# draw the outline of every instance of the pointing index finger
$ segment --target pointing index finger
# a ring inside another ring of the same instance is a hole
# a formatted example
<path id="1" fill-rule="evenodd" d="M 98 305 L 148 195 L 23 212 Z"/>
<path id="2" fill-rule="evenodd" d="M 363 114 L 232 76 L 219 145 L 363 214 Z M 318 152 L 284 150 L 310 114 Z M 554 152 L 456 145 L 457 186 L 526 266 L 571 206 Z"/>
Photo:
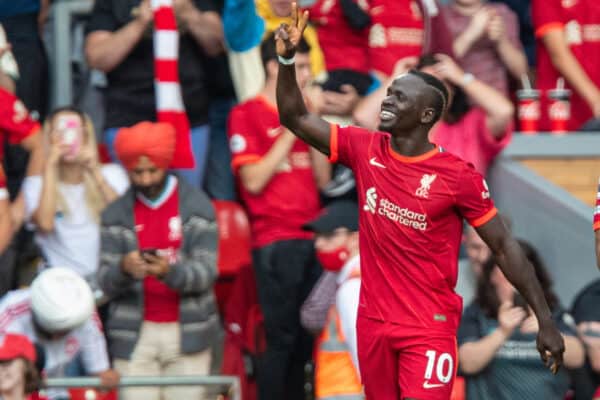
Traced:
<path id="1" fill-rule="evenodd" d="M 298 25 L 298 9 L 297 4 L 296 2 L 292 2 L 292 8 L 291 12 L 292 20 L 293 23 L 292 24 L 293 27 L 297 27 Z"/>

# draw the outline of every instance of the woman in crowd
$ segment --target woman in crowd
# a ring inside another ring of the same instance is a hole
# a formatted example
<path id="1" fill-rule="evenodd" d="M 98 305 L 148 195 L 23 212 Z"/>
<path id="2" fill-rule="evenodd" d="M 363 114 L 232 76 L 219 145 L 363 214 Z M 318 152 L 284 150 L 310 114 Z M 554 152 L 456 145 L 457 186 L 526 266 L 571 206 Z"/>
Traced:
<path id="1" fill-rule="evenodd" d="M 0 338 L 0 399 L 5 400 L 25 400 L 27 396 L 39 389 L 40 381 L 40 377 L 35 365 L 36 357 L 36 351 L 33 345 L 26 336 L 12 334 L 8 334 Z"/>
<path id="2" fill-rule="evenodd" d="M 126 190 L 129 184 L 127 176 L 120 166 L 115 164 L 100 165 L 94 131 L 89 117 L 74 107 L 64 107 L 56 110 L 47 118 L 43 132 L 47 153 L 43 175 L 27 177 L 22 185 L 25 196 L 27 218 L 36 228 L 35 238 L 49 266 L 61 265 L 72 269 L 89 281 L 93 282 L 99 259 L 99 220 L 102 210 Z"/>
<path id="3" fill-rule="evenodd" d="M 518 294 L 503 274 L 493 258 L 484 265 L 478 285 L 476 300 L 465 310 L 458 333 L 459 351 L 459 366 L 467 381 L 467 395 L 468 399 L 489 400 L 532 399 L 563 400 L 570 384 L 567 369 L 574 369 L 583 365 L 585 355 L 583 346 L 576 336 L 576 332 L 571 317 L 562 310 L 558 298 L 552 288 L 552 282 L 537 252 L 528 243 L 520 242 L 527 258 L 533 266 L 548 303 L 553 314 L 553 318 L 565 338 L 564 368 L 560 369 L 555 377 L 548 373 L 546 367 L 540 362 L 535 339 L 539 328 L 537 320 L 529 307 Z"/>

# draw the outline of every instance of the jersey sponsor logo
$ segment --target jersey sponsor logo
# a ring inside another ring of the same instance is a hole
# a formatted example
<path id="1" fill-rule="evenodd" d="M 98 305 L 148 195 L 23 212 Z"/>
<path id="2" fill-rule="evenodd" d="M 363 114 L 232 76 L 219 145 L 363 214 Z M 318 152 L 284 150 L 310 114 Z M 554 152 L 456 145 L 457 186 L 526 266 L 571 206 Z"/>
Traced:
<path id="1" fill-rule="evenodd" d="M 385 198 L 378 201 L 378 195 L 374 186 L 366 190 L 366 203 L 363 207 L 364 211 L 369 212 L 375 215 L 380 215 L 388 219 L 401 225 L 410 227 L 416 230 L 426 231 L 427 227 L 427 215 L 415 212 L 405 207 L 402 207 Z"/>
<path id="2" fill-rule="evenodd" d="M 233 134 L 230 139 L 230 148 L 231 152 L 235 154 L 240 153 L 246 150 L 247 146 L 247 143 L 245 138 L 240 134 Z"/>
<path id="3" fill-rule="evenodd" d="M 489 188 L 485 179 L 482 179 L 482 182 L 485 189 L 485 191 L 482 191 L 482 199 L 485 200 L 489 199 L 490 197 L 490 195 Z"/>
<path id="4" fill-rule="evenodd" d="M 380 163 L 376 160 L 376 157 L 374 157 L 369 160 L 369 162 L 370 164 L 376 166 L 380 168 L 386 168 L 386 166 Z"/>
<path id="5" fill-rule="evenodd" d="M 562 7 L 565 8 L 570 8 L 577 4 L 578 0 L 562 0 L 561 3 Z"/>
<path id="6" fill-rule="evenodd" d="M 431 184 L 434 182 L 438 175 L 434 174 L 424 174 L 420 182 L 421 186 L 415 192 L 416 196 L 423 198 L 428 198 L 429 196 L 429 192 L 431 188 Z"/>

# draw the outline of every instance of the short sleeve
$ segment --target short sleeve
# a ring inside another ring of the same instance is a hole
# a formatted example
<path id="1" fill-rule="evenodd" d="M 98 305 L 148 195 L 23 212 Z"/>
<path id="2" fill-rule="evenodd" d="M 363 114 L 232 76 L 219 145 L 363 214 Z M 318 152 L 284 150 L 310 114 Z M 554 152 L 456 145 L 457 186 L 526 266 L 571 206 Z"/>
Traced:
<path id="1" fill-rule="evenodd" d="M 29 176 L 24 179 L 22 187 L 22 191 L 24 195 L 25 205 L 25 219 L 30 222 L 32 216 L 39 206 L 39 204 L 42 188 L 43 180 L 42 176 L 37 175 L 35 176 Z"/>
<path id="2" fill-rule="evenodd" d="M 345 127 L 335 124 L 330 124 L 330 152 L 329 161 L 333 163 L 339 162 L 352 169 L 356 161 L 362 153 L 368 152 L 373 143 L 374 139 L 378 137 L 382 133 L 372 132 L 363 128 L 352 126 Z"/>
<path id="3" fill-rule="evenodd" d="M 115 164 L 107 164 L 102 166 L 102 174 L 107 183 L 111 186 L 116 193 L 120 196 L 126 192 L 129 187 L 130 183 L 129 178 L 127 174 L 123 168 L 119 165 Z"/>
<path id="4" fill-rule="evenodd" d="M 112 6 L 113 2 L 112 0 L 96 0 L 92 12 L 91 17 L 86 27 L 86 34 L 96 31 L 108 31 L 112 32 L 117 30 L 120 26 L 119 22 L 115 16 Z"/>
<path id="5" fill-rule="evenodd" d="M 478 341 L 482 336 L 479 324 L 480 308 L 474 304 L 470 304 L 465 310 L 461 319 L 460 325 L 458 331 L 457 336 L 458 346 L 468 342 Z"/>
<path id="6" fill-rule="evenodd" d="M 232 167 L 236 172 L 240 166 L 259 161 L 264 154 L 260 141 L 259 133 L 255 131 L 252 121 L 256 116 L 249 115 L 246 111 L 238 106 L 231 111 L 228 123 L 228 134 L 230 150 L 232 155 Z"/>
<path id="7" fill-rule="evenodd" d="M 563 28 L 564 20 L 560 0 L 532 0 L 532 18 L 536 37 L 540 38 L 550 31 Z"/>
<path id="8" fill-rule="evenodd" d="M 36 133 L 40 130 L 40 126 L 38 122 L 33 120 L 24 104 L 15 96 L 4 89 L 0 88 L 0 130 L 8 136 L 8 141 L 12 144 L 18 144 L 26 138 Z"/>
<path id="9" fill-rule="evenodd" d="M 474 227 L 478 227 L 483 225 L 493 218 L 497 213 L 486 182 L 482 176 L 469 164 L 465 164 L 462 173 L 458 182 L 458 188 L 455 197 L 456 205 L 461 215 Z"/>

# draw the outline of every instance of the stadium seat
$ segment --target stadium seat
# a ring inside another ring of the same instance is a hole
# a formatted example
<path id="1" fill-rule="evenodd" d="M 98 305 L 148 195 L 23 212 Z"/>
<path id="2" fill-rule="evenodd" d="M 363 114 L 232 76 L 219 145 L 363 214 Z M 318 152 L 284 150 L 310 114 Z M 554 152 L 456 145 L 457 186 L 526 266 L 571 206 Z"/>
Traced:
<path id="1" fill-rule="evenodd" d="M 223 315 L 224 307 L 229 296 L 234 279 L 242 267 L 251 265 L 251 236 L 249 223 L 245 212 L 239 203 L 231 201 L 216 200 L 212 202 L 215 210 L 218 227 L 218 258 L 217 262 L 218 270 L 218 277 L 215 287 L 215 293 L 217 300 L 220 313 Z"/>

